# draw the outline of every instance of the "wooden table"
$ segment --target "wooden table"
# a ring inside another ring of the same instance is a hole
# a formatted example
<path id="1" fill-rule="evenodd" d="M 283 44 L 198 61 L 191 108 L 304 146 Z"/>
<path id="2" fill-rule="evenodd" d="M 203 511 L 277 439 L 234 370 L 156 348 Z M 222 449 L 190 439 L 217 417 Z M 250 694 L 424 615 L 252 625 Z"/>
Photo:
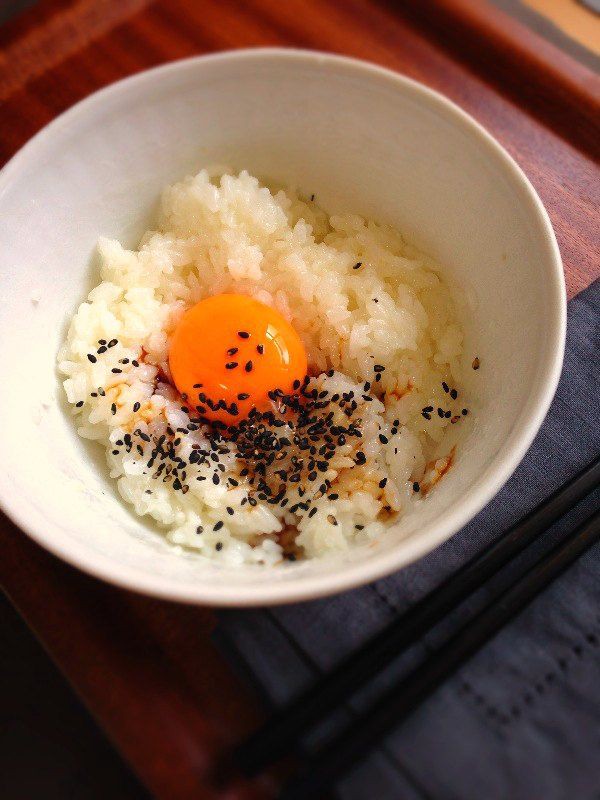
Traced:
<path id="1" fill-rule="evenodd" d="M 0 162 L 4 162 L 29 138 L 56 115 L 96 89 L 126 75 L 169 60 L 232 47 L 282 45 L 328 50 L 368 59 L 411 76 L 446 94 L 485 125 L 524 168 L 549 211 L 563 256 L 569 297 L 600 276 L 597 229 L 600 141 L 600 80 L 592 73 L 482 0 L 408 0 L 398 3 L 369 0 L 188 0 L 47 0 L 0 30 Z M 210 774 L 214 758 L 259 721 L 262 711 L 247 688 L 210 642 L 216 615 L 209 609 L 183 607 L 131 594 L 91 579 L 53 558 L 2 517 L 0 527 L 0 583 L 126 760 L 157 799 L 274 797 L 277 776 L 269 775 L 254 783 L 218 788 Z"/>

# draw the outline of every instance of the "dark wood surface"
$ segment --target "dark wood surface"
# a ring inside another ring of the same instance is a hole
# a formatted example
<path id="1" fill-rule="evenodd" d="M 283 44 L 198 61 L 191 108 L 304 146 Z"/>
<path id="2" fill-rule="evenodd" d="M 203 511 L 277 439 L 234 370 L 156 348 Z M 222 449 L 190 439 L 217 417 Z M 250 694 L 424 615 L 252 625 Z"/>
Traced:
<path id="1" fill-rule="evenodd" d="M 0 751 L 0 797 L 4 800 L 116 800 L 150 800 L 150 795 L 135 778 L 79 701 L 64 678 L 49 661 L 47 654 L 4 595 L 0 592 Z"/>
<path id="2" fill-rule="evenodd" d="M 47 0 L 0 30 L 0 163 L 5 161 L 44 124 L 90 92 L 128 74 L 173 59 L 237 46 L 284 45 L 328 50 L 364 58 L 407 74 L 448 95 L 487 127 L 524 168 L 550 213 L 563 255 L 569 297 L 600 275 L 598 256 L 598 77 L 484 3 L 475 0 L 383 2 L 379 0 L 236 0 Z M 276 778 L 267 775 L 259 784 L 218 789 L 210 773 L 216 756 L 259 721 L 262 712 L 253 697 L 210 642 L 216 616 L 208 609 L 183 607 L 127 593 L 83 575 L 43 551 L 2 517 L 0 521 L 0 583 L 105 731 L 155 797 L 163 799 L 273 797 Z"/>
<path id="3" fill-rule="evenodd" d="M 433 41 L 467 63 L 480 75 L 499 87 L 519 104 L 580 148 L 597 158 L 600 153 L 598 130 L 600 114 L 600 80 L 597 75 L 497 8 L 479 0 L 437 0 L 423 3 L 418 0 L 411 0 L 403 3 L 406 15 L 421 27 Z"/>

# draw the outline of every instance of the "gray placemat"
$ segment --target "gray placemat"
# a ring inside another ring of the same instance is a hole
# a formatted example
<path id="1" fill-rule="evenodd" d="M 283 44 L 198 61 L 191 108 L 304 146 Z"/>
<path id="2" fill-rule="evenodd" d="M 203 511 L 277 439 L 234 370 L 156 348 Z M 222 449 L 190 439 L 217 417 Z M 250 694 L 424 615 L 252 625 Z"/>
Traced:
<path id="1" fill-rule="evenodd" d="M 337 791 L 344 800 L 409 800 L 420 798 L 475 800 L 551 800 L 569 798 L 596 800 L 600 797 L 600 547 L 594 547 L 412 715 L 380 747 L 341 781 Z M 332 598 L 280 608 L 220 612 L 216 640 L 272 707 L 284 702 L 431 589 L 469 557 L 600 453 L 600 280 L 569 303 L 567 350 L 561 383 L 547 419 L 522 464 L 498 496 L 464 530 L 419 562 L 375 584 Z M 369 697 L 408 668 L 429 644 L 425 641 L 402 659 L 368 691 Z M 600 504 L 599 491 L 571 512 L 571 521 L 583 519 Z M 352 719 L 353 707 L 337 715 Z M 558 536 L 563 528 L 557 525 L 551 534 Z M 352 705 L 359 708 L 365 698 L 358 698 Z"/>

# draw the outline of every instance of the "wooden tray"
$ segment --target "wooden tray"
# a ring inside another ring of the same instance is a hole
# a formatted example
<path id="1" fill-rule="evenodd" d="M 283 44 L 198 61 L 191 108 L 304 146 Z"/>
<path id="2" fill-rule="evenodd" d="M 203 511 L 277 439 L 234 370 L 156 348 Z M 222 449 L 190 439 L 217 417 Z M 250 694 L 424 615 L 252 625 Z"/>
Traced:
<path id="1" fill-rule="evenodd" d="M 47 0 L 0 30 L 0 163 L 4 162 L 29 138 L 55 116 L 97 88 L 145 68 L 174 59 L 231 47 L 281 45 L 328 50 L 364 58 L 407 74 L 448 95 L 487 127 L 525 170 L 549 210 L 564 260 L 569 297 L 600 276 L 597 233 L 600 82 L 597 76 L 482 0 L 408 0 L 398 3 L 369 0 L 204 0 Z M 118 590 L 79 573 L 40 549 L 5 518 L 0 516 L 0 582 L 123 756 L 156 798 L 274 798 L 277 777 L 269 774 L 253 784 L 240 782 L 226 790 L 217 787 L 210 771 L 216 757 L 261 719 L 259 705 L 210 642 L 216 618 L 211 610 L 178 606 Z"/>

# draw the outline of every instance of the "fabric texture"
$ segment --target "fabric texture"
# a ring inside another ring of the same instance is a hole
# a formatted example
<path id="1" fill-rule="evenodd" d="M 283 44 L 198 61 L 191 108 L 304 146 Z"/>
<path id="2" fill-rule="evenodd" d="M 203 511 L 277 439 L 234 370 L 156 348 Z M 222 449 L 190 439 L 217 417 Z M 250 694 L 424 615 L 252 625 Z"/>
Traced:
<path id="1" fill-rule="evenodd" d="M 596 546 L 584 555 L 385 740 L 382 745 L 340 781 L 336 791 L 342 800 L 453 800 L 533 800 L 594 799 L 600 798 L 600 547 Z M 600 454 L 600 280 L 569 302 L 567 346 L 561 383 L 545 423 L 521 465 L 506 486 L 482 512 L 449 541 L 418 562 L 378 582 L 332 598 L 278 608 L 220 612 L 216 640 L 272 707 L 280 706 L 438 584 L 476 552 Z M 357 708 L 408 669 L 436 639 L 440 632 L 434 631 L 427 640 L 414 647 L 327 725 L 327 734 L 334 725 L 348 722 Z M 583 520 L 600 505 L 600 491 L 585 500 L 548 534 L 558 537 L 568 523 Z M 326 734 L 318 732 L 305 743 L 307 751 Z M 485 599 L 485 588 L 472 601 L 474 605 Z M 510 566 L 496 581 L 510 580 Z"/>

